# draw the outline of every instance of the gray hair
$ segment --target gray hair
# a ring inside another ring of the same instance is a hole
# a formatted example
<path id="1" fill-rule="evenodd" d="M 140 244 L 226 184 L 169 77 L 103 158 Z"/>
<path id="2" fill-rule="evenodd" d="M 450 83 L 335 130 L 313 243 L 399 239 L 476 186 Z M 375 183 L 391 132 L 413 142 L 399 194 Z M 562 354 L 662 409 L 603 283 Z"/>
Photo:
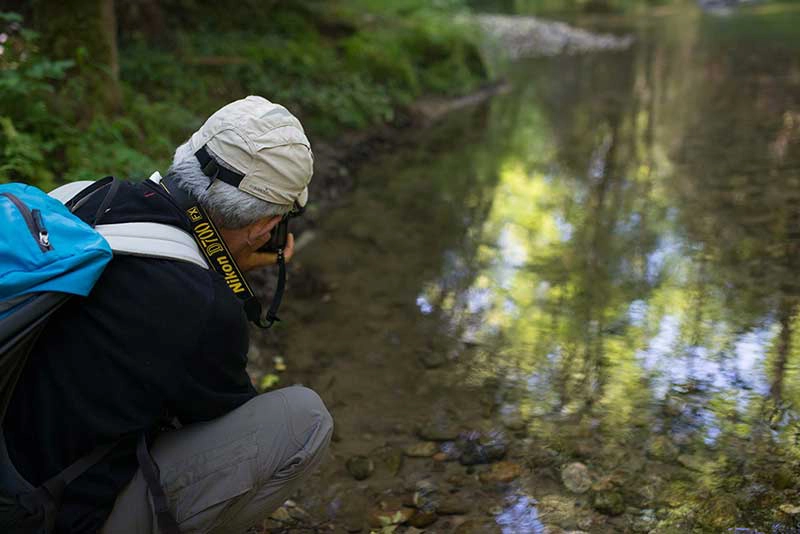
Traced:
<path id="1" fill-rule="evenodd" d="M 293 206 L 276 204 L 259 199 L 217 179 L 209 186 L 210 178 L 203 173 L 199 162 L 191 149 L 189 141 L 176 148 L 172 164 L 167 174 L 179 188 L 185 191 L 203 207 L 220 227 L 231 229 L 243 228 L 259 220 L 277 215 L 282 215 L 290 211 Z M 209 150 L 209 154 L 222 166 L 231 169 L 228 165 Z"/>

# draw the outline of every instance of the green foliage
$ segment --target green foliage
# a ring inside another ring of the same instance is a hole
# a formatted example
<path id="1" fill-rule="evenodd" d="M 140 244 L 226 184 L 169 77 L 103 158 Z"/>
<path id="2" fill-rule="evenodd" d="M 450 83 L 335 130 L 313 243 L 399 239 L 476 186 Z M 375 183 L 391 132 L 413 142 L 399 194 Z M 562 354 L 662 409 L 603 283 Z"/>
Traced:
<path id="1" fill-rule="evenodd" d="M 215 39 L 210 39 L 202 31 L 176 35 L 176 47 L 172 50 L 156 50 L 142 39 L 131 39 L 123 50 L 122 79 L 142 89 L 154 100 L 168 99 L 189 100 L 191 108 L 201 114 L 210 112 L 231 96 L 257 93 L 280 102 L 299 114 L 312 134 L 331 135 L 343 128 L 360 128 L 393 118 L 395 109 L 426 93 L 456 94 L 468 91 L 487 78 L 468 26 L 453 21 L 453 7 L 432 9 L 423 2 L 409 1 L 390 4 L 359 1 L 322 3 L 311 2 L 270 10 L 270 25 L 262 26 L 257 20 L 240 27 L 248 30 L 215 28 Z"/>
<path id="2" fill-rule="evenodd" d="M 258 94 L 285 105 L 300 117 L 312 138 L 331 136 L 346 128 L 355 129 L 394 119 L 396 110 L 424 94 L 454 95 L 467 92 L 487 78 L 469 26 L 455 21 L 464 4 L 459 0 L 428 2 L 409 0 L 388 3 L 369 0 L 304 1 L 288 3 L 247 0 L 234 6 L 225 1 L 206 8 L 190 0 L 176 0 L 159 4 L 167 27 L 156 39 L 149 33 L 150 21 L 131 6 L 120 6 L 120 71 L 123 113 L 114 117 L 95 112 L 88 80 L 80 74 L 81 53 L 72 61 L 52 61 L 40 51 L 38 34 L 24 28 L 20 15 L 0 13 L 0 33 L 6 35 L 0 62 L 0 180 L 19 180 L 45 186 L 62 180 L 91 179 L 111 173 L 123 177 L 141 177 L 168 164 L 172 152 L 208 115 L 226 103 L 249 94 Z"/>
<path id="3" fill-rule="evenodd" d="M 56 144 L 45 133 L 59 131 L 59 122 L 53 115 L 48 104 L 54 94 L 54 83 L 64 78 L 66 70 L 72 65 L 70 61 L 51 61 L 40 56 L 36 44 L 39 35 L 21 27 L 21 17 L 12 13 L 0 13 L 0 153 L 2 157 L 0 164 L 0 182 L 14 180 L 48 183 L 53 177 L 48 164 L 47 154 Z"/>

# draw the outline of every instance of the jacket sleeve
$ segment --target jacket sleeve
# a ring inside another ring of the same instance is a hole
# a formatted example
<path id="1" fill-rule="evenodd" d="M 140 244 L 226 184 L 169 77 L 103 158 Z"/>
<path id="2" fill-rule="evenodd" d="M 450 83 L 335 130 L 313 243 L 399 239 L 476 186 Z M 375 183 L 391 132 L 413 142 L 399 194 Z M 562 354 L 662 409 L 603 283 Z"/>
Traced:
<path id="1" fill-rule="evenodd" d="M 249 346 L 248 325 L 240 302 L 220 280 L 213 280 L 214 296 L 204 328 L 199 332 L 195 349 L 185 356 L 182 386 L 173 401 L 172 413 L 184 424 L 210 420 L 221 416 L 239 407 L 257 394 L 246 371 L 247 353 Z"/>

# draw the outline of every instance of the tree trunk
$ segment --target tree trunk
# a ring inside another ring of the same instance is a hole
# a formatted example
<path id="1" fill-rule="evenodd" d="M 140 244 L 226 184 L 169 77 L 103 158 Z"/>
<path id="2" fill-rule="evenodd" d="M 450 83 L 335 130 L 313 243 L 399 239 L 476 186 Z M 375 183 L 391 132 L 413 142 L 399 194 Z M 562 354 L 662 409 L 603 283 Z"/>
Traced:
<path id="1" fill-rule="evenodd" d="M 114 8 L 114 0 L 37 0 L 34 14 L 36 26 L 42 35 L 42 45 L 46 54 L 55 59 L 70 59 L 76 62 L 76 75 L 82 78 L 87 88 L 86 98 L 82 99 L 84 104 L 92 104 L 93 108 L 87 111 L 99 111 L 113 112 L 119 109 L 121 101 L 117 44 L 117 32 Z"/>

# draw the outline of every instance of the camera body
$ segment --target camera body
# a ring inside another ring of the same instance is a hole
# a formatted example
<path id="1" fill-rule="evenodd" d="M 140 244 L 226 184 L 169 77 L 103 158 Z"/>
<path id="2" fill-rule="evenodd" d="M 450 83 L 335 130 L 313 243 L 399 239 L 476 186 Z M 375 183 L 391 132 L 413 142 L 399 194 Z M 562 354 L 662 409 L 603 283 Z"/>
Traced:
<path id="1" fill-rule="evenodd" d="M 289 222 L 292 218 L 300 216 L 305 212 L 305 207 L 301 207 L 296 201 L 291 210 L 283 216 L 280 222 L 272 229 L 269 241 L 259 248 L 257 252 L 268 253 L 276 253 L 286 247 L 289 233 Z"/>

